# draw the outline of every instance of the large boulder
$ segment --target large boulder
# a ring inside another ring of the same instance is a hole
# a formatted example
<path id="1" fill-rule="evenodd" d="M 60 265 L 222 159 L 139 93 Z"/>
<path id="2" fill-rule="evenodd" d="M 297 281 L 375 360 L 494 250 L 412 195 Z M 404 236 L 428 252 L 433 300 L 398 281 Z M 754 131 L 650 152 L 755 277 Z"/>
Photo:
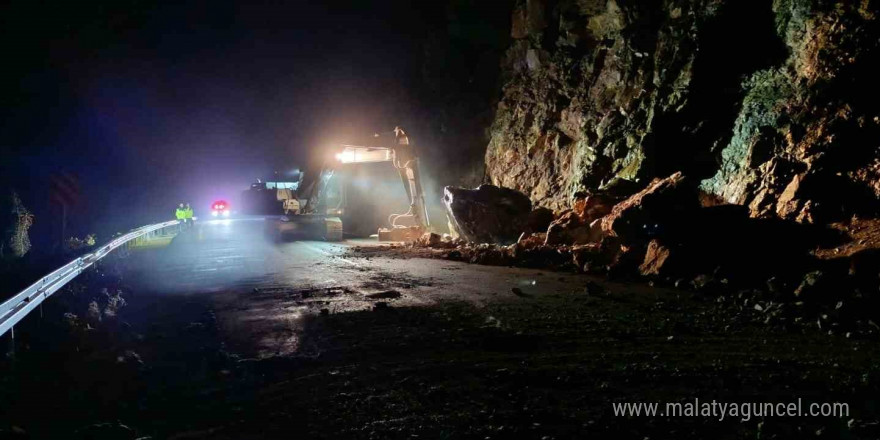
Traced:
<path id="1" fill-rule="evenodd" d="M 611 212 L 613 208 L 622 198 L 618 198 L 604 193 L 599 193 L 576 198 L 573 204 L 573 211 L 581 218 L 583 222 L 589 224 L 594 220 L 603 217 Z"/>
<path id="2" fill-rule="evenodd" d="M 482 185 L 474 190 L 449 186 L 445 187 L 443 199 L 450 225 L 460 237 L 472 242 L 509 244 L 516 242 L 518 238 L 528 227 L 532 205 L 528 197 L 519 191 L 490 185 Z"/>
<path id="3" fill-rule="evenodd" d="M 880 249 L 876 248 L 872 248 L 859 251 L 853 254 L 847 259 L 848 266 L 848 273 L 852 278 L 855 285 L 865 291 L 871 291 L 875 292 L 880 291 Z"/>
<path id="4" fill-rule="evenodd" d="M 524 232 L 519 238 L 517 242 L 518 247 L 523 248 L 534 248 L 540 246 L 545 245 L 546 239 L 546 233 L 532 233 Z"/>
<path id="5" fill-rule="evenodd" d="M 526 232 L 531 233 L 542 233 L 546 232 L 551 223 L 555 220 L 555 216 L 552 210 L 542 207 L 538 207 L 529 213 L 526 226 Z"/>
<path id="6" fill-rule="evenodd" d="M 700 207 L 699 201 L 695 189 L 686 183 L 686 179 L 679 171 L 668 177 L 652 181 L 646 188 L 614 206 L 609 214 L 601 219 L 601 230 L 604 235 L 618 238 L 624 244 L 644 244 L 655 237 L 664 236 L 677 236 L 687 228 L 688 220 L 696 215 Z"/>
<path id="7" fill-rule="evenodd" d="M 599 242 L 585 245 L 576 245 L 571 247 L 570 251 L 572 258 L 572 262 L 579 271 L 590 272 L 594 266 L 600 266 L 609 262 L 609 256 Z"/>
<path id="8" fill-rule="evenodd" d="M 587 223 L 576 211 L 570 210 L 560 215 L 557 219 L 552 222 L 547 230 L 546 239 L 546 245 L 575 245 L 593 243 L 598 242 L 602 236 L 601 231 L 596 224 Z"/>
<path id="9" fill-rule="evenodd" d="M 611 212 L 613 207 L 619 200 L 607 194 L 600 193 L 582 197 L 576 197 L 571 210 L 566 210 L 548 226 L 546 245 L 578 245 L 599 242 L 603 236 L 598 220 Z"/>
<path id="10" fill-rule="evenodd" d="M 702 208 L 696 213 L 681 219 L 681 233 L 673 240 L 660 240 L 673 248 L 677 268 L 685 268 L 704 273 L 714 272 L 719 276 L 738 283 L 762 283 L 772 276 L 784 279 L 801 276 L 804 270 L 816 267 L 818 263 L 813 253 L 816 249 L 831 248 L 838 245 L 845 238 L 837 231 L 818 225 L 801 224 L 794 221 L 774 218 L 751 218 L 749 207 L 737 205 L 719 205 Z M 846 266 L 846 262 L 841 261 L 841 265 Z"/>

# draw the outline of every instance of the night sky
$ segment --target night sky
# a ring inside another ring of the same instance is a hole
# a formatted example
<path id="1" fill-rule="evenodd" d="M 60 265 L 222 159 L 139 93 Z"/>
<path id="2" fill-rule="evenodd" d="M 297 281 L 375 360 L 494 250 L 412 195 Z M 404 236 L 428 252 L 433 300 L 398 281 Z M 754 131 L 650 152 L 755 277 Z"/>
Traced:
<path id="1" fill-rule="evenodd" d="M 405 126 L 418 103 L 414 92 L 420 73 L 423 41 L 430 30 L 445 25 L 444 7 L 433 2 L 373 1 L 349 2 L 230 2 L 220 1 L 158 4 L 134 1 L 44 3 L 25 1 L 5 6 L 0 17 L 4 60 L 2 72 L 2 115 L 0 119 L 3 183 L 15 187 L 37 215 L 36 231 L 46 227 L 48 213 L 48 175 L 59 170 L 79 174 L 85 196 L 73 223 L 83 229 L 130 227 L 171 216 L 175 204 L 186 199 L 202 210 L 215 198 L 234 198 L 256 178 L 292 169 L 304 161 L 311 148 L 401 124 Z"/>

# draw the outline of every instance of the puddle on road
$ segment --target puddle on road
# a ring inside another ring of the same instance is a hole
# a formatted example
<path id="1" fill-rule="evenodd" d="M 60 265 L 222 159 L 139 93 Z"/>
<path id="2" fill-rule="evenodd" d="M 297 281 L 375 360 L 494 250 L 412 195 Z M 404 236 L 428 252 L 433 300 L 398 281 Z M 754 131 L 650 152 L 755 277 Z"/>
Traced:
<path id="1" fill-rule="evenodd" d="M 226 307 L 221 313 L 226 332 L 239 342 L 236 345 L 250 356 L 265 358 L 277 356 L 308 356 L 299 343 L 306 317 L 370 310 L 380 304 L 399 300 L 401 294 L 391 288 L 373 289 L 354 288 L 349 286 L 330 285 L 312 286 L 304 288 L 292 288 L 288 286 L 277 285 L 254 288 L 251 293 L 237 296 L 233 307 Z M 252 341 L 258 341 L 255 347 Z M 392 296 L 389 292 L 397 293 Z"/>
<path id="2" fill-rule="evenodd" d="M 366 311 L 398 304 L 411 305 L 422 301 L 417 293 L 417 289 L 438 285 L 433 277 L 416 277 L 404 272 L 373 270 L 363 270 L 346 266 L 337 266 L 333 270 L 317 269 L 306 279 L 286 279 L 283 275 L 273 280 L 264 279 L 257 281 L 263 283 L 228 297 L 229 302 L 221 313 L 225 332 L 237 341 L 237 349 L 247 356 L 262 358 L 277 356 L 307 356 L 308 348 L 300 346 L 300 339 L 309 319 L 329 315 Z"/>

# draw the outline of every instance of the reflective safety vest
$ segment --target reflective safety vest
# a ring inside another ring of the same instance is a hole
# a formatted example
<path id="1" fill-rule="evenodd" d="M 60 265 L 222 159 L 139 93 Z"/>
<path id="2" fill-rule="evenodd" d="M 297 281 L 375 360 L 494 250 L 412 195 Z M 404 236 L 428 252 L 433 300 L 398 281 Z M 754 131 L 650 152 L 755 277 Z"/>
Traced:
<path id="1" fill-rule="evenodd" d="M 192 219 L 194 214 L 194 212 L 192 208 L 185 208 L 184 210 L 185 218 L 188 219 Z"/>
<path id="2" fill-rule="evenodd" d="M 186 217 L 186 210 L 182 208 L 177 208 L 175 214 L 177 220 L 184 220 Z"/>

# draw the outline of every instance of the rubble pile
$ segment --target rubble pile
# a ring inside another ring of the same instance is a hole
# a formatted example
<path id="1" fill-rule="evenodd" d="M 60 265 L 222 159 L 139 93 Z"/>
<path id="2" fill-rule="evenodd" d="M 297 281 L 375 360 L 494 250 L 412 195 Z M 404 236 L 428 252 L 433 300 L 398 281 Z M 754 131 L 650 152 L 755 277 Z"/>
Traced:
<path id="1" fill-rule="evenodd" d="M 476 197 L 457 197 L 455 209 L 450 209 L 450 224 L 459 229 L 459 237 L 429 233 L 399 249 L 401 253 L 419 251 L 420 255 L 479 264 L 567 270 L 618 277 L 642 277 L 672 286 L 719 292 L 750 288 L 765 293 L 773 300 L 824 302 L 831 308 L 845 295 L 839 292 L 858 292 L 860 300 L 874 301 L 874 297 L 863 293 L 878 291 L 880 251 L 868 250 L 840 255 L 819 255 L 815 249 L 839 245 L 845 234 L 827 228 L 785 220 L 752 218 L 747 207 L 736 205 L 705 206 L 705 195 L 698 191 L 696 184 L 677 172 L 667 177 L 654 180 L 642 189 L 626 197 L 598 192 L 576 198 L 570 208 L 557 213 L 544 231 L 538 231 L 521 221 L 502 222 L 500 215 L 489 215 L 490 221 L 479 220 L 480 213 L 521 198 L 511 195 L 513 190 L 494 187 Z M 473 240 L 466 237 L 499 237 L 505 240 Z M 523 203 L 518 215 L 528 218 Z M 514 242 L 507 242 L 514 232 L 519 236 Z M 462 191 L 455 188 L 452 193 L 473 195 Z"/>
<path id="2" fill-rule="evenodd" d="M 645 188 L 626 198 L 600 193 L 578 197 L 570 208 L 560 213 L 541 231 L 524 221 L 499 222 L 500 215 L 490 213 L 493 206 L 509 206 L 508 200 L 527 198 L 522 194 L 513 197 L 514 190 L 486 185 L 469 193 L 459 188 L 446 188 L 447 200 L 455 200 L 454 204 L 448 202 L 450 223 L 461 238 L 455 241 L 450 237 L 446 239 L 436 234 L 427 234 L 411 245 L 416 246 L 453 250 L 446 254 L 447 258 L 477 263 L 537 267 L 572 268 L 589 272 L 606 271 L 616 266 L 627 265 L 637 268 L 642 263 L 641 258 L 651 242 L 652 260 L 645 270 L 646 274 L 660 274 L 670 256 L 669 246 L 663 247 L 658 240 L 662 237 L 665 243 L 679 242 L 684 228 L 680 219 L 693 215 L 700 207 L 694 189 L 679 172 L 664 179 L 656 179 Z M 505 240 L 476 240 L 471 237 L 497 237 L 504 236 Z M 518 211 L 521 218 L 528 218 L 524 203 Z M 508 243 L 510 236 L 519 236 L 514 243 Z M 662 249 L 663 258 L 657 258 L 657 252 Z M 502 212 L 508 219 L 512 210 Z M 481 192 L 478 198 L 473 192 Z"/>
<path id="3" fill-rule="evenodd" d="M 596 242 L 601 238 L 599 219 L 610 213 L 613 207 L 620 199 L 609 195 L 600 193 L 576 198 L 571 209 L 563 211 L 558 217 L 550 223 L 546 235 L 546 244 L 582 244 Z"/>
<path id="4" fill-rule="evenodd" d="M 444 235 L 426 233 L 418 240 L 408 243 L 403 246 L 391 246 L 380 249 L 381 253 L 386 254 L 390 251 L 407 257 L 414 256 L 413 251 L 419 251 L 415 255 L 421 257 L 438 258 L 484 265 L 529 267 L 536 268 L 572 269 L 573 255 L 588 246 L 551 246 L 534 242 L 530 244 L 516 243 L 505 245 L 490 243 L 474 243 Z M 355 250 L 363 253 L 370 252 L 363 247 Z"/>

